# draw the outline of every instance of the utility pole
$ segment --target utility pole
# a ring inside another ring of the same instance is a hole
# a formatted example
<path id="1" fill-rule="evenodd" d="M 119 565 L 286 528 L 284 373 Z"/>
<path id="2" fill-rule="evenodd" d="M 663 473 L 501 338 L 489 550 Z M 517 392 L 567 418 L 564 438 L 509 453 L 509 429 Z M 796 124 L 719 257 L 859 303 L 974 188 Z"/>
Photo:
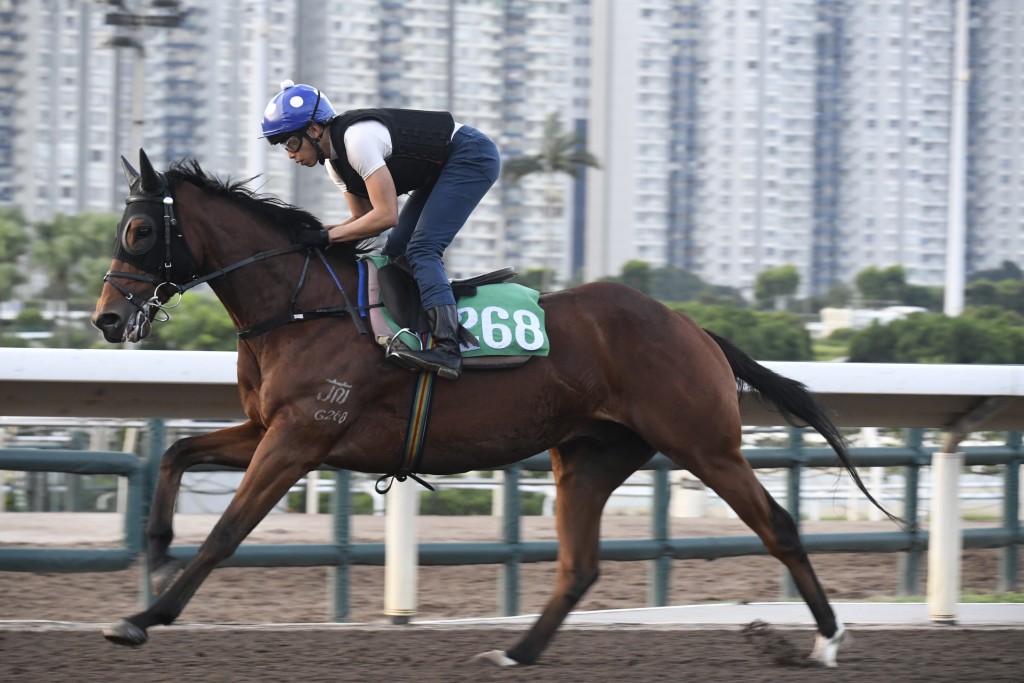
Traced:
<path id="1" fill-rule="evenodd" d="M 969 17 L 969 0 L 956 0 L 955 17 L 952 95 L 952 110 L 951 114 L 946 271 L 944 299 L 944 313 L 949 316 L 961 315 L 964 305 L 965 275 L 966 205 L 965 189 L 966 179 L 967 92 L 970 75 L 968 64 Z"/>
<path id="2" fill-rule="evenodd" d="M 145 50 L 143 38 L 143 28 L 150 27 L 176 28 L 182 24 L 187 14 L 179 9 L 180 0 L 151 0 L 147 5 L 149 11 L 136 11 L 126 4 L 124 0 L 108 0 L 107 4 L 115 9 L 105 14 L 105 25 L 121 27 L 121 31 L 103 44 L 107 47 L 132 49 L 134 53 L 132 80 L 132 104 L 131 111 L 132 123 L 131 154 L 135 154 L 142 146 L 142 136 L 144 121 L 144 102 Z"/>

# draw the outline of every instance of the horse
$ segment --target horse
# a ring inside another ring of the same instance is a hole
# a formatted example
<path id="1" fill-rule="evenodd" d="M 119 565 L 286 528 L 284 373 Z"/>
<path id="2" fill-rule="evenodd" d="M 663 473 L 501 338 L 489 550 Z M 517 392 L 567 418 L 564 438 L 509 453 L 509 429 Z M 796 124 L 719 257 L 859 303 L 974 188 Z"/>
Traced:
<path id="1" fill-rule="evenodd" d="M 177 441 L 163 454 L 146 533 L 146 550 L 156 596 L 149 608 L 104 628 L 104 637 L 117 644 L 137 646 L 147 642 L 149 627 L 174 623 L 209 573 L 229 556 L 299 479 L 322 465 L 366 473 L 393 472 L 402 455 L 416 376 L 386 358 L 377 344 L 361 335 L 359 307 L 350 302 L 359 280 L 357 260 L 367 245 L 343 242 L 318 251 L 295 244 L 298 231 L 322 225 L 313 215 L 245 185 L 208 175 L 194 159 L 183 159 L 159 174 L 141 149 L 138 172 L 121 157 L 130 192 L 117 230 L 114 257 L 91 320 L 109 343 L 141 342 L 187 290 L 205 281 L 220 299 L 239 332 L 237 370 L 245 423 Z M 877 505 L 855 472 L 840 432 L 806 386 L 767 369 L 731 343 L 635 289 L 617 283 L 599 282 L 540 295 L 551 351 L 514 369 L 467 371 L 457 380 L 437 381 L 420 474 L 439 475 L 505 466 L 549 450 L 556 485 L 557 577 L 553 591 L 537 620 L 510 649 L 486 652 L 477 657 L 500 666 L 535 664 L 568 614 L 598 578 L 601 514 L 610 494 L 658 451 L 694 475 L 724 500 L 788 569 L 817 626 L 811 660 L 832 667 L 845 634 L 813 569 L 792 518 L 760 484 L 741 451 L 740 395 L 752 392 L 793 423 L 805 423 L 823 435 L 865 495 Z M 193 558 L 186 565 L 171 555 L 174 507 L 183 471 L 201 462 L 246 470 L 236 494 Z M 329 383 L 346 385 L 346 411 L 323 420 L 322 392 Z"/>

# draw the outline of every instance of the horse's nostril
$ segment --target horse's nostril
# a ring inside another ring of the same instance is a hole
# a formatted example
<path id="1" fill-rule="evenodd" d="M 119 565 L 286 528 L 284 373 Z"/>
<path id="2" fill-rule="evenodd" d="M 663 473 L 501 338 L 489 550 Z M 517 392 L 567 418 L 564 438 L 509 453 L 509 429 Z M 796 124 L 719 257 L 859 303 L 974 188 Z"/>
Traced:
<path id="1" fill-rule="evenodd" d="M 101 330 L 104 330 L 118 327 L 120 324 L 120 316 L 115 313 L 106 313 L 94 318 L 93 322 L 94 326 Z"/>

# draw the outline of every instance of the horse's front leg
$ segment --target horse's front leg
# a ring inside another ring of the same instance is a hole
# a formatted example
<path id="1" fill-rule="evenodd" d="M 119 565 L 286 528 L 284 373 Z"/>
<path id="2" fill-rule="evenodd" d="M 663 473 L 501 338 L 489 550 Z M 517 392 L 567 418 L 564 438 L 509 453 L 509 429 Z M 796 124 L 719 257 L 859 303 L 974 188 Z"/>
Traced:
<path id="1" fill-rule="evenodd" d="M 163 454 L 158 478 L 147 525 L 147 551 L 153 591 L 158 594 L 164 590 L 182 566 L 181 562 L 167 553 L 173 539 L 173 520 L 176 502 L 183 473 L 192 465 L 203 464 L 247 468 L 259 443 L 262 433 L 261 429 L 251 422 L 202 435 L 178 440 Z"/>
<path id="2" fill-rule="evenodd" d="M 308 443 L 295 429 L 270 429 L 261 441 L 234 497 L 194 557 L 185 567 L 181 574 L 155 601 L 148 609 L 105 629 L 104 636 L 112 642 L 127 645 L 141 645 L 148 639 L 147 628 L 158 624 L 172 624 L 205 579 L 218 564 L 232 555 L 243 540 L 301 477 L 319 465 L 325 456 L 326 447 Z"/>

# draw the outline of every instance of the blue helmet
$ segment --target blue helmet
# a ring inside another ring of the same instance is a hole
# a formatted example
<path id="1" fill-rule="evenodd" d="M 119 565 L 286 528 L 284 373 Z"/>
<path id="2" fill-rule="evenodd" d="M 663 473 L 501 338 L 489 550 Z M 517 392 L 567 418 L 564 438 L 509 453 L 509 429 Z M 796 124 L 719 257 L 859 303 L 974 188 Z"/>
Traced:
<path id="1" fill-rule="evenodd" d="M 301 129 L 314 122 L 325 122 L 335 117 L 336 113 L 328 98 L 317 89 L 305 84 L 295 84 L 291 79 L 281 82 L 281 91 L 270 102 L 265 109 L 262 124 L 263 137 L 270 138 Z"/>

